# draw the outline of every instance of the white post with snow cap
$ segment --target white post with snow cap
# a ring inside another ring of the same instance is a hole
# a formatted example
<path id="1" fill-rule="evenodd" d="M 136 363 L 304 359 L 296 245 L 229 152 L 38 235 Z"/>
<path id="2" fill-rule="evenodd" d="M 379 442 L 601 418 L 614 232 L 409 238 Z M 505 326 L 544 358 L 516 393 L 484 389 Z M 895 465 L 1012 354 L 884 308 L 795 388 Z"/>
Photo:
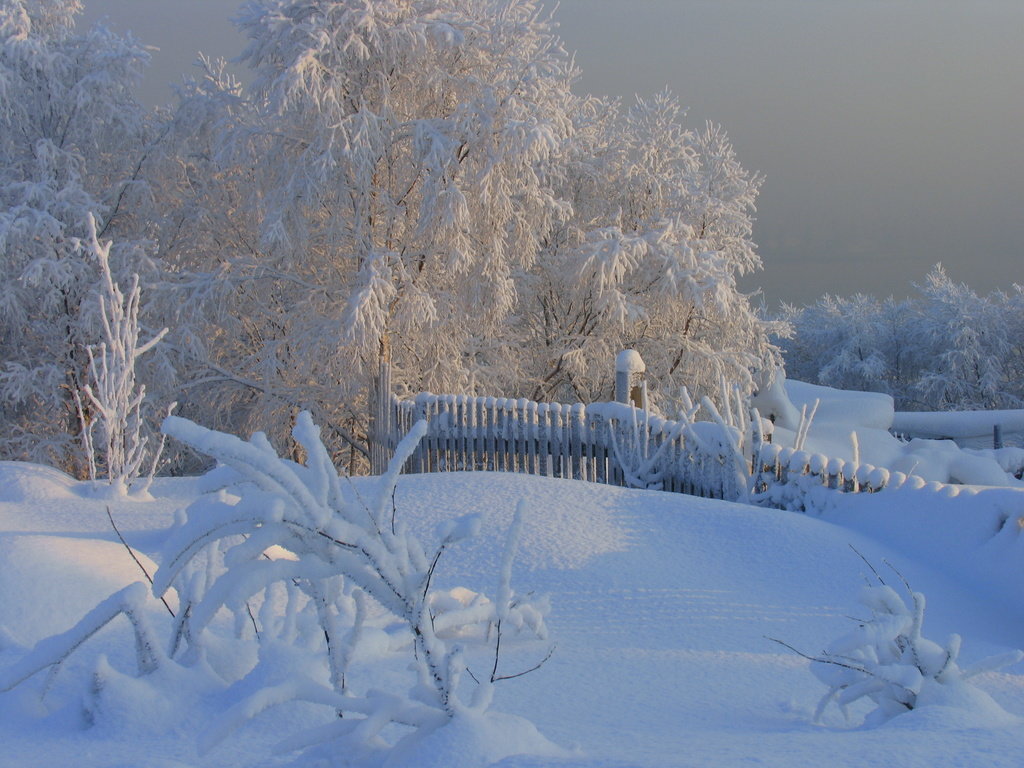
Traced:
<path id="1" fill-rule="evenodd" d="M 643 395 L 642 388 L 646 366 L 640 354 L 635 350 L 630 349 L 621 351 L 616 358 L 616 372 L 615 401 L 627 404 L 631 403 L 639 408 L 643 408 Z"/>

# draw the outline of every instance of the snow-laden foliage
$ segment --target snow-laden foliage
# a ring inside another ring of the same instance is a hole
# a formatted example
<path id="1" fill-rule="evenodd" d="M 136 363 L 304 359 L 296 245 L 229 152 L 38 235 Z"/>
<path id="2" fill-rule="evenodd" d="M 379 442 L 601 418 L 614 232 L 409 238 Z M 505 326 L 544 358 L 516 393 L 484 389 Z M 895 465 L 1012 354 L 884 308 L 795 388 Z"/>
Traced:
<path id="1" fill-rule="evenodd" d="M 511 566 L 523 509 L 520 505 L 500 570 L 495 601 L 461 590 L 440 595 L 431 586 L 444 551 L 476 533 L 480 522 L 475 516 L 447 522 L 438 533 L 438 541 L 430 551 L 405 526 L 393 504 L 398 472 L 423 434 L 423 421 L 400 444 L 374 495 L 360 498 L 338 474 L 307 412 L 298 417 L 293 437 L 306 453 L 305 467 L 279 458 L 260 433 L 247 442 L 176 417 L 165 420 L 165 432 L 222 463 L 221 474 L 230 469 L 236 480 L 231 486 L 196 502 L 166 545 L 163 562 L 154 579 L 154 592 L 160 596 L 175 585 L 180 601 L 172 648 L 190 659 L 204 656 L 205 635 L 222 609 L 227 609 L 259 629 L 260 661 L 246 680 L 268 680 L 234 705 L 203 739 L 208 748 L 264 709 L 297 700 L 321 704 L 336 711 L 342 719 L 289 742 L 294 747 L 339 739 L 366 750 L 379 743 L 382 729 L 393 723 L 430 732 L 464 711 L 487 712 L 494 683 L 508 676 L 498 665 L 501 644 L 521 633 L 544 638 L 546 605 L 511 591 Z M 399 624 L 382 637 L 386 647 L 405 646 L 417 673 L 409 694 L 358 690 L 352 664 L 369 630 L 367 616 L 371 609 L 384 612 Z M 318 646 L 324 659 L 323 676 L 275 680 L 273 660 L 281 643 Z M 460 685 L 467 673 L 464 645 L 475 641 L 494 648 L 491 673 L 475 675 L 470 698 Z M 275 591 L 286 593 L 286 614 L 271 623 L 268 606 Z M 257 620 L 249 603 L 258 597 L 268 614 Z M 309 616 L 299 621 L 300 609 Z"/>
<path id="2" fill-rule="evenodd" d="M 742 169 L 722 129 L 687 130 L 676 98 L 666 93 L 631 105 L 571 93 L 577 71 L 540 0 L 252 0 L 235 17 L 248 43 L 239 57 L 252 76 L 245 88 L 227 74 L 223 63 L 200 58 L 198 73 L 179 89 L 176 107 L 144 113 L 129 90 L 146 58 L 140 45 L 98 27 L 81 35 L 72 28 L 80 4 L 71 0 L 6 0 L 1 4 L 0 245 L 15 276 L 0 292 L 4 365 L 0 375 L 4 455 L 50 461 L 85 475 L 74 398 L 87 377 L 87 348 L 103 332 L 86 282 L 87 264 L 72 242 L 87 238 L 87 214 L 96 215 L 100 237 L 113 237 L 112 272 L 121 285 L 140 273 L 145 301 L 140 317 L 151 333 L 168 326 L 167 340 L 143 360 L 140 377 L 160 402 L 180 401 L 182 413 L 212 427 L 246 435 L 261 427 L 284 449 L 295 412 L 310 410 L 322 426 L 333 457 L 355 471 L 365 468 L 372 383 L 380 362 L 390 360 L 398 392 L 436 391 L 588 402 L 609 399 L 611 358 L 622 348 L 639 348 L 650 362 L 652 402 L 668 414 L 680 406 L 680 387 L 718 402 L 720 379 L 750 392 L 758 369 L 771 369 L 776 353 L 735 277 L 761 267 L 751 235 L 759 178 Z"/>
<path id="3" fill-rule="evenodd" d="M 836 703 L 847 718 L 849 706 L 864 698 L 875 706 L 866 716 L 865 725 L 877 725 L 897 715 L 925 706 L 938 706 L 979 710 L 1006 715 L 989 696 L 969 682 L 971 677 L 1016 663 L 1024 657 L 1024 652 L 1014 651 L 982 660 L 966 667 L 958 665 L 962 638 L 953 633 L 943 646 L 922 635 L 926 597 L 905 584 L 909 602 L 874 572 L 875 582 L 870 582 L 860 591 L 859 602 L 868 613 L 868 618 L 859 620 L 855 629 L 833 642 L 820 654 L 811 658 L 811 672 L 829 688 L 818 704 L 814 720 L 820 720 L 829 704 Z"/>
<path id="4" fill-rule="evenodd" d="M 77 403 L 83 426 L 83 440 L 91 477 L 94 481 L 101 469 L 115 492 L 125 492 L 132 481 L 138 478 L 145 459 L 151 455 L 153 469 L 160 452 L 148 450 L 144 407 L 146 396 L 145 386 L 136 380 L 137 360 L 161 341 L 168 329 L 163 329 L 147 341 L 141 342 L 138 316 L 141 292 L 138 275 L 133 275 L 126 297 L 111 275 L 109 258 L 112 242 L 100 243 L 97 237 L 96 223 L 90 214 L 88 240 L 82 245 L 96 261 L 101 275 L 101 289 L 99 297 L 99 315 L 103 332 L 103 342 L 87 348 L 89 382 L 83 387 L 84 403 L 80 395 Z M 98 456 L 95 434 L 98 428 L 100 438 Z"/>
<path id="5" fill-rule="evenodd" d="M 335 450 L 362 443 L 369 381 L 381 357 L 394 359 L 397 382 L 417 390 L 458 391 L 466 388 L 470 337 L 507 344 L 507 319 L 517 300 L 516 275 L 535 261 L 543 235 L 565 211 L 545 177 L 573 129 L 567 114 L 573 69 L 548 20 L 533 0 L 403 0 L 387 3 L 352 0 L 268 0 L 246 4 L 237 21 L 249 41 L 241 59 L 251 70 L 253 85 L 243 92 L 209 65 L 208 77 L 185 90 L 176 129 L 197 131 L 202 153 L 185 161 L 202 177 L 193 203 L 203 216 L 190 219 L 183 204 L 174 216 L 186 229 L 209 227 L 215 247 L 201 253 L 186 239 L 166 240 L 192 272 L 207 276 L 183 287 L 218 295 L 209 324 L 231 332 L 206 334 L 207 383 L 215 385 L 219 411 L 233 414 L 235 430 L 257 423 L 280 438 L 298 406 L 314 409 L 319 421 L 338 429 L 330 437 Z M 190 171 L 182 190 L 195 190 Z"/>
<path id="6" fill-rule="evenodd" d="M 791 377 L 843 389 L 884 392 L 893 396 L 899 410 L 971 410 L 1012 409 L 1024 407 L 1024 289 L 1019 285 L 981 297 L 964 284 L 954 282 L 940 266 L 936 266 L 917 287 L 917 295 L 904 301 L 857 295 L 847 298 L 825 296 L 815 304 L 801 308 L 787 307 L 784 315 L 793 326 L 793 337 L 780 342 L 784 349 L 787 373 Z"/>
<path id="7" fill-rule="evenodd" d="M 685 385 L 696 399 L 707 396 L 719 402 L 721 378 L 749 393 L 754 386 L 752 372 L 772 368 L 775 352 L 766 339 L 767 326 L 754 314 L 747 297 L 736 290 L 736 277 L 761 266 L 751 236 L 752 213 L 760 180 L 739 166 L 725 132 L 711 124 L 697 134 L 684 128 L 677 100 L 666 92 L 624 108 L 617 102 L 588 98 L 577 103 L 574 114 L 576 132 L 560 170 L 558 189 L 572 206 L 572 216 L 547 235 L 545 251 L 527 281 L 522 308 L 525 368 L 531 398 L 591 401 L 610 397 L 612 373 L 609 362 L 620 349 L 638 349 L 647 363 L 652 401 L 667 413 L 681 407 L 680 388 Z"/>
<path id="8" fill-rule="evenodd" d="M 81 472 L 83 466 L 77 449 L 78 419 L 74 396 L 85 383 L 88 361 L 85 349 L 96 338 L 95 303 L 90 300 L 94 271 L 89 255 L 77 247 L 76 238 L 87 238 L 89 216 L 95 214 L 101 222 L 101 234 L 115 235 L 121 221 L 130 218 L 126 208 L 137 198 L 135 187 L 144 135 L 144 114 L 130 92 L 149 54 L 131 38 L 120 37 L 99 26 L 78 34 L 73 25 L 82 4 L 72 0 L 3 0 L 0 4 L 0 250 L 6 275 L 0 286 L 0 453 L 6 457 L 42 460 Z M 118 237 L 117 262 L 142 257 L 134 241 Z"/>
<path id="9" fill-rule="evenodd" d="M 379 359 L 393 360 L 393 381 L 400 392 L 436 391 L 592 402 L 611 395 L 610 359 L 623 347 L 638 347 L 652 363 L 652 397 L 667 411 L 677 406 L 679 386 L 717 401 L 721 376 L 749 392 L 753 371 L 774 359 L 765 331 L 734 279 L 761 265 L 751 238 L 753 205 L 761 179 L 742 169 L 722 129 L 685 130 L 675 98 L 665 93 L 627 109 L 614 102 L 570 93 L 576 69 L 535 0 L 407 0 L 382 4 L 353 0 L 269 0 L 247 4 L 238 21 L 249 42 L 241 58 L 252 71 L 252 87 L 242 88 L 211 61 L 183 90 L 168 139 L 180 148 L 166 167 L 175 194 L 160 230 L 161 256 L 178 266 L 180 345 L 204 390 L 203 402 L 184 403 L 203 423 L 247 433 L 257 424 L 281 441 L 296 410 L 312 409 L 336 457 L 358 467 L 365 452 L 367 402 Z"/>

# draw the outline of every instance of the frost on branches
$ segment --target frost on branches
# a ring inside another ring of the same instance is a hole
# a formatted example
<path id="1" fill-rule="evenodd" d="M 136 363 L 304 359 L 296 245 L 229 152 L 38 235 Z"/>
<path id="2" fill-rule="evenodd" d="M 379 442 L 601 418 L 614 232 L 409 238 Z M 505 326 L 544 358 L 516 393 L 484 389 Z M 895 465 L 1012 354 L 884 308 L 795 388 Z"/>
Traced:
<path id="1" fill-rule="evenodd" d="M 5 272 L 0 295 L 0 456 L 51 463 L 80 475 L 84 474 L 76 442 L 79 431 L 74 394 L 84 386 L 88 363 L 85 348 L 94 334 L 89 296 L 94 266 L 76 244 L 76 238 L 86 237 L 89 215 L 95 213 L 102 219 L 101 234 L 114 234 L 135 196 L 133 191 L 145 129 L 144 115 L 131 93 L 148 55 L 133 39 L 118 37 L 99 25 L 82 34 L 73 28 L 82 4 L 74 0 L 0 0 L 0 250 Z M 131 250 L 133 243 L 118 236 L 121 247 Z"/>
<path id="2" fill-rule="evenodd" d="M 0 690 L 7 690 L 46 669 L 57 672 L 70 654 L 101 628 L 123 614 L 132 624 L 136 639 L 137 677 L 128 679 L 101 657 L 85 705 L 93 721 L 112 709 L 127 687 L 149 686 L 181 718 L 189 708 L 182 697 L 212 692 L 227 710 L 199 736 L 200 751 L 208 751 L 266 709 L 301 702 L 323 707 L 324 717 L 311 730 L 289 736 L 280 746 L 284 752 L 312 749 L 318 754 L 356 756 L 360 765 L 422 765 L 435 740 L 461 750 L 471 741 L 478 753 L 465 765 L 486 765 L 513 753 L 560 753 L 524 719 L 489 711 L 495 683 L 537 669 L 552 653 L 545 645 L 529 668 L 506 669 L 498 658 L 511 647 L 536 644 L 545 638 L 546 601 L 515 593 L 511 586 L 512 563 L 524 508 L 520 503 L 499 570 L 494 601 L 465 589 L 441 591 L 433 586 L 445 552 L 478 531 L 479 518 L 472 516 L 443 524 L 430 550 L 408 531 L 393 504 L 398 472 L 426 428 L 422 421 L 398 447 L 395 458 L 369 494 L 360 495 L 334 468 L 307 412 L 299 416 L 293 435 L 308 457 L 304 466 L 279 458 L 260 433 L 247 442 L 176 417 L 166 418 L 165 432 L 222 463 L 206 480 L 219 488 L 193 503 L 170 534 L 151 591 L 176 607 L 167 645 L 160 646 L 144 612 L 146 585 L 136 583 L 101 603 L 67 633 L 41 641 L 23 660 L 0 674 Z M 409 691 L 375 689 L 380 679 L 391 689 L 410 663 L 415 675 Z"/>
<path id="3" fill-rule="evenodd" d="M 756 316 L 747 297 L 737 290 L 735 278 L 761 266 L 751 238 L 752 214 L 760 179 L 742 169 L 724 132 L 711 124 L 698 134 L 684 128 L 679 103 L 667 92 L 624 108 L 617 102 L 590 97 L 578 102 L 573 113 L 575 134 L 557 175 L 559 193 L 572 205 L 572 216 L 547 234 L 544 251 L 522 292 L 523 367 L 531 398 L 590 402 L 610 397 L 611 377 L 608 363 L 619 349 L 639 350 L 650 371 L 652 404 L 671 417 L 683 406 L 682 386 L 698 399 L 708 397 L 723 407 L 721 381 L 748 394 L 754 387 L 753 372 L 772 369 L 778 354 L 766 339 L 770 327 Z"/>
<path id="4" fill-rule="evenodd" d="M 953 633 L 944 646 L 922 636 L 925 605 L 925 595 L 914 591 L 905 583 L 910 603 L 874 572 L 876 583 L 869 583 L 861 590 L 859 602 L 868 612 L 868 618 L 860 621 L 854 630 L 830 644 L 820 655 L 812 657 L 799 653 L 812 661 L 811 672 L 829 688 L 818 704 L 814 720 L 821 719 L 828 705 L 835 703 L 848 719 L 848 707 L 863 698 L 875 705 L 864 720 L 867 726 L 877 725 L 897 715 L 926 706 L 938 706 L 972 712 L 991 721 L 1009 720 L 1009 716 L 985 692 L 969 683 L 971 677 L 1016 663 L 1024 657 L 1024 652 L 1016 651 L 988 658 L 964 668 L 958 662 L 961 646 L 961 637 Z"/>
<path id="5" fill-rule="evenodd" d="M 341 426 L 359 443 L 369 382 L 381 357 L 394 360 L 396 382 L 413 390 L 464 391 L 472 363 L 464 354 L 474 333 L 499 338 L 518 297 L 514 277 L 535 260 L 543 233 L 564 209 L 546 181 L 545 170 L 572 132 L 566 113 L 573 67 L 536 3 L 525 0 L 402 0 L 388 3 L 330 0 L 264 0 L 246 4 L 237 21 L 249 42 L 241 57 L 253 75 L 252 88 L 240 95 L 209 87 L 192 93 L 186 106 L 197 113 L 205 99 L 228 104 L 211 144 L 234 224 L 255 227 L 223 252 L 210 255 L 209 273 L 237 287 L 228 304 L 242 327 L 211 356 L 235 401 L 232 411 L 248 415 L 279 437 L 299 404 L 315 403 L 319 422 Z"/>
<path id="6" fill-rule="evenodd" d="M 76 0 L 0 0 L 0 248 L 13 279 L 0 286 L 0 456 L 46 461 L 84 476 L 75 397 L 88 378 L 87 346 L 101 333 L 87 288 L 91 267 L 72 244 L 87 237 L 87 214 L 96 215 L 100 238 L 113 238 L 112 271 L 124 286 L 132 272 L 143 276 L 146 316 L 171 336 L 142 363 L 148 388 L 207 426 L 245 435 L 262 428 L 278 446 L 286 444 L 295 412 L 311 410 L 335 459 L 355 471 L 365 469 L 372 379 L 387 360 L 398 392 L 435 391 L 589 403 L 610 398 L 609 361 L 620 348 L 640 349 L 652 371 L 652 403 L 670 417 L 681 405 L 681 386 L 721 407 L 720 380 L 749 393 L 757 371 L 775 367 L 776 352 L 735 278 L 761 266 L 750 232 L 760 178 L 742 169 L 722 129 L 686 130 L 676 99 L 666 93 L 631 105 L 571 93 L 578 72 L 541 0 L 251 0 L 235 18 L 248 43 L 238 59 L 250 70 L 244 87 L 217 62 L 202 58 L 198 76 L 184 84 L 176 108 L 145 113 L 130 95 L 146 51 L 100 28 L 75 34 Z"/>
<path id="7" fill-rule="evenodd" d="M 206 76 L 184 90 L 174 129 L 188 174 L 176 182 L 194 207 L 178 203 L 170 247 L 197 276 L 189 285 L 193 298 L 205 292 L 211 333 L 195 333 L 208 369 L 203 388 L 216 407 L 195 404 L 206 423 L 219 426 L 228 412 L 238 422 L 224 427 L 247 433 L 258 424 L 279 442 L 297 410 L 312 409 L 335 456 L 358 466 L 365 450 L 367 401 L 379 360 L 389 359 L 399 392 L 435 391 L 591 403 L 611 396 L 609 361 L 621 348 L 637 348 L 649 362 L 658 388 L 651 396 L 668 416 L 680 405 L 680 387 L 721 406 L 720 381 L 750 392 L 754 372 L 778 362 L 764 323 L 736 287 L 736 277 L 761 267 L 750 232 L 760 178 L 740 167 L 726 133 L 716 126 L 687 131 L 678 102 L 668 93 L 625 107 L 614 101 L 571 94 L 576 69 L 555 33 L 555 24 L 534 0 L 402 0 L 385 4 L 351 0 L 263 0 L 247 4 L 238 21 L 249 42 L 241 58 L 252 72 L 252 88 L 243 88 L 205 61 Z"/>
<path id="8" fill-rule="evenodd" d="M 111 243 L 100 244 L 94 218 L 89 215 L 89 237 L 82 246 L 96 261 L 100 271 L 99 314 L 104 340 L 87 348 L 89 383 L 83 386 L 84 401 L 75 393 L 82 426 L 84 446 L 92 480 L 96 480 L 98 457 L 110 486 L 118 494 L 126 493 L 130 483 L 139 476 L 144 461 L 150 453 L 154 471 L 160 450 L 147 451 L 144 405 L 147 390 L 136 379 L 136 361 L 161 341 L 167 332 L 166 327 L 144 343 L 139 340 L 139 322 L 140 290 L 138 276 L 134 274 L 126 297 L 111 275 L 109 260 Z M 97 425 L 100 439 L 98 455 L 95 437 Z"/>

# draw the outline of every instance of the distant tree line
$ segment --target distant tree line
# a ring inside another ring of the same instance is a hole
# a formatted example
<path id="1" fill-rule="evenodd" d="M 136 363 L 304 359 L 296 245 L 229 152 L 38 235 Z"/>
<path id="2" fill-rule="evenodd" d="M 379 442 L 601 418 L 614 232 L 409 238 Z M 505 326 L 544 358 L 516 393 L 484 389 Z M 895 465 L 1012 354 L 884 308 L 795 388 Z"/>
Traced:
<path id="1" fill-rule="evenodd" d="M 954 282 L 939 264 L 916 287 L 916 295 L 906 300 L 880 299 L 860 294 L 845 298 L 827 295 L 809 306 L 784 308 L 783 319 L 792 325 L 792 337 L 780 339 L 788 377 L 844 389 L 891 393 L 899 410 L 956 410 L 1015 409 L 1024 407 L 1024 286 L 1014 284 L 1010 290 L 979 295 L 964 284 Z"/>

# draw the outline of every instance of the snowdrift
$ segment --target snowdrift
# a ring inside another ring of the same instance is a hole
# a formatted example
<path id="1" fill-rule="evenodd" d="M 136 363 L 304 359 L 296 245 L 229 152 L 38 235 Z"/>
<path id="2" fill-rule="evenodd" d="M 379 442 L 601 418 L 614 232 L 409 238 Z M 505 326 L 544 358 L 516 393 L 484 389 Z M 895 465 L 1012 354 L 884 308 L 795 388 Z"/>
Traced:
<path id="1" fill-rule="evenodd" d="M 570 757 L 516 757 L 507 744 L 458 743 L 458 728 L 422 755 L 396 754 L 394 760 L 429 765 L 443 748 L 461 766 L 503 755 L 502 768 L 554 766 L 736 766 L 754 761 L 767 766 L 893 766 L 905 754 L 921 765 L 1016 766 L 1024 743 L 1024 668 L 979 677 L 986 694 L 1012 714 L 1010 723 L 987 721 L 950 707 L 923 708 L 874 730 L 856 730 L 862 710 L 849 723 L 831 711 L 819 727 L 810 722 L 822 690 L 803 660 L 764 639 L 769 634 L 813 651 L 846 630 L 866 568 L 850 545 L 876 564 L 892 562 L 915 588 L 929 596 L 928 635 L 962 634 L 965 664 L 1021 644 L 1024 636 L 1020 510 L 982 508 L 983 493 L 943 499 L 942 495 L 855 495 L 819 518 L 689 497 L 526 476 L 474 473 L 401 477 L 395 501 L 397 513 L 425 538 L 445 519 L 481 513 L 482 532 L 435 574 L 439 585 L 492 591 L 506 531 L 519 498 L 528 505 L 514 577 L 520 586 L 551 595 L 550 629 L 558 651 L 543 668 L 497 689 L 498 708 L 532 721 L 544 737 L 571 750 Z M 131 633 L 112 626 L 96 637 L 92 655 L 66 666 L 41 704 L 42 679 L 0 696 L 0 765 L 74 765 L 85 768 L 115 765 L 235 768 L 289 764 L 309 768 L 324 762 L 272 756 L 272 747 L 295 726 L 323 716 L 308 708 L 267 712 L 204 756 L 198 753 L 195 737 L 226 703 L 215 679 L 159 681 L 175 693 L 159 696 L 130 674 Z M 0 581 L 7 585 L 0 606 L 0 670 L 14 662 L 36 635 L 81 618 L 94 595 L 139 577 L 109 526 L 102 501 L 82 497 L 78 484 L 56 476 L 50 486 L 32 481 L 47 471 L 7 465 L 7 479 L 36 488 L 32 501 L 0 500 Z M 130 545 L 152 558 L 161 549 L 161 531 L 194 496 L 193 480 L 158 481 L 150 503 L 118 501 L 110 508 Z M 82 728 L 82 689 L 98 671 L 108 688 L 92 728 Z M 383 650 L 371 655 L 360 674 L 385 680 L 394 673 Z M 147 612 L 154 623 L 167 621 L 165 608 L 153 600 Z M 53 596 L 43 615 L 33 603 L 43 593 Z"/>
<path id="2" fill-rule="evenodd" d="M 1024 487 L 1014 475 L 1024 463 L 1024 449 L 1005 448 L 998 452 L 964 450 L 951 439 L 899 439 L 890 431 L 950 437 L 955 436 L 943 431 L 946 426 L 963 435 L 978 434 L 980 426 L 987 423 L 988 445 L 991 445 L 991 414 L 972 413 L 950 414 L 948 421 L 930 421 L 926 415 L 914 423 L 926 427 L 921 432 L 906 428 L 905 414 L 895 414 L 892 397 L 882 394 L 840 390 L 779 377 L 779 381 L 769 390 L 755 398 L 754 403 L 764 415 L 776 416 L 773 440 L 780 445 L 791 446 L 796 439 L 801 411 L 813 415 L 804 450 L 838 460 L 869 464 L 895 472 L 917 475 L 927 481 L 970 485 Z M 1008 416 L 1005 429 L 1016 428 L 1017 422 Z M 1019 412 L 991 412 L 995 414 L 1014 414 Z"/>

